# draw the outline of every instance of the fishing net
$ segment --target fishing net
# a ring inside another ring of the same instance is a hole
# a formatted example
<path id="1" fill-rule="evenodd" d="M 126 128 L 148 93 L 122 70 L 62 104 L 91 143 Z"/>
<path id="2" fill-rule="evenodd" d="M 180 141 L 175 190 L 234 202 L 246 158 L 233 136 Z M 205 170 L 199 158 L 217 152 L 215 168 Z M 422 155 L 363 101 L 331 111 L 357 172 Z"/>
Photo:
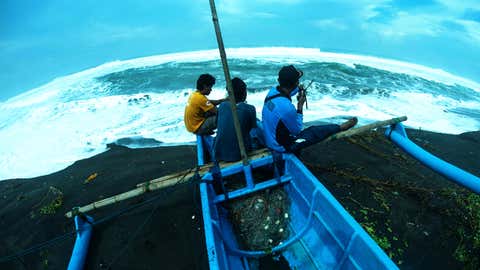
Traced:
<path id="1" fill-rule="evenodd" d="M 290 232 L 288 227 L 289 219 L 290 201 L 283 187 L 276 188 L 262 191 L 246 197 L 234 200 L 228 202 L 229 215 L 239 242 L 243 249 L 250 250 L 269 250 L 278 245 L 283 241 L 288 238 Z"/>

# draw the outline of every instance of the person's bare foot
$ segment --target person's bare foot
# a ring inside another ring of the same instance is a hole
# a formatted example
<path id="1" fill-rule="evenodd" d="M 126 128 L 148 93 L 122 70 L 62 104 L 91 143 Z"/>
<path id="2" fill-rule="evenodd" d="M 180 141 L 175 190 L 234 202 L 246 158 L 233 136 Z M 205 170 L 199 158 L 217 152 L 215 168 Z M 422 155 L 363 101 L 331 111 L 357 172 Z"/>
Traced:
<path id="1" fill-rule="evenodd" d="M 354 117 L 345 122 L 340 125 L 341 132 L 342 131 L 344 131 L 349 129 L 356 125 L 358 122 L 358 121 L 357 117 Z"/>

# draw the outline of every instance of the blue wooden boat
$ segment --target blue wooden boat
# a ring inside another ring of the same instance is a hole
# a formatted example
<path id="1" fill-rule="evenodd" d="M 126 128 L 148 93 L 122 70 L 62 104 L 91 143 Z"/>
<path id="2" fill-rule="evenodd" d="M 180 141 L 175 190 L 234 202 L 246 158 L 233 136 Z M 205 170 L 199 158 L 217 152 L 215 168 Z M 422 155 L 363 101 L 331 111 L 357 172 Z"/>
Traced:
<path id="1" fill-rule="evenodd" d="M 291 154 L 282 154 L 285 161 L 285 173 L 279 177 L 255 184 L 252 179 L 252 170 L 273 164 L 272 155 L 266 155 L 254 159 L 246 166 L 239 163 L 222 168 L 220 173 L 225 177 L 244 172 L 247 187 L 237 190 L 228 192 L 228 199 L 240 198 L 268 188 L 283 186 L 291 201 L 291 218 L 288 224 L 292 233 L 289 239 L 268 251 L 256 250 L 242 250 L 234 233 L 232 225 L 227 217 L 227 212 L 222 205 L 226 198 L 224 194 L 216 194 L 212 184 L 213 178 L 211 173 L 204 174 L 200 187 L 205 235 L 210 269 L 249 269 L 249 260 L 271 254 L 282 255 L 287 261 L 291 269 L 399 269 L 395 264 L 331 194 L 302 163 L 298 158 Z M 462 170 L 432 155 L 409 140 L 402 123 L 398 123 L 387 128 L 385 135 L 401 148 L 428 167 L 451 180 L 480 194 L 480 178 Z M 212 138 L 197 136 L 197 149 L 199 165 L 203 165 L 203 147 L 211 148 Z"/>
<path id="2" fill-rule="evenodd" d="M 399 269 L 386 254 L 303 164 L 293 154 L 284 154 L 285 171 L 281 176 L 259 182 L 253 182 L 252 171 L 265 166 L 271 166 L 274 162 L 270 153 L 264 152 L 251 160 L 249 164 L 232 163 L 220 169 L 223 177 L 244 173 L 246 187 L 227 192 L 227 197 L 222 193 L 218 194 L 213 187 L 213 174 L 205 173 L 200 187 L 206 246 L 210 269 L 251 269 L 249 262 L 260 257 L 274 254 L 284 257 L 291 269 Z M 242 250 L 223 205 L 226 199 L 242 198 L 269 188 L 283 188 L 289 197 L 290 205 L 289 229 L 291 233 L 289 238 L 268 250 Z M 462 170 L 432 155 L 409 140 L 402 124 L 398 123 L 386 129 L 385 135 L 406 152 L 427 166 L 451 180 L 480 194 L 480 178 Z M 92 232 L 93 219 L 87 215 L 74 216 L 77 236 L 68 269 L 83 269 Z M 197 156 L 199 165 L 204 165 L 204 149 L 212 149 L 213 137 L 197 137 Z"/>
<path id="3" fill-rule="evenodd" d="M 290 154 L 284 154 L 282 158 L 285 162 L 285 170 L 276 170 L 276 178 L 257 183 L 253 181 L 252 170 L 264 166 L 277 164 L 279 157 L 275 153 L 275 164 L 271 155 L 254 159 L 249 162 L 245 155 L 239 122 L 236 113 L 233 90 L 227 61 L 214 0 L 210 0 L 211 12 L 231 104 L 234 124 L 242 157 L 242 164 L 232 165 L 221 169 L 221 174 L 225 177 L 243 172 L 247 187 L 232 191 L 223 190 L 225 194 L 217 194 L 213 186 L 213 178 L 218 179 L 219 166 L 214 166 L 214 174 L 208 173 L 202 177 L 203 181 L 200 185 L 202 208 L 207 251 L 210 269 L 250 269 L 249 259 L 267 255 L 272 253 L 282 255 L 287 261 L 291 269 L 399 269 L 383 251 L 328 191 L 296 157 Z M 271 187 L 284 188 L 288 195 L 291 203 L 290 208 L 291 218 L 288 219 L 288 228 L 291 233 L 290 238 L 267 250 L 242 250 L 235 236 L 232 225 L 228 220 L 226 211 L 222 205 L 226 198 L 231 199 L 240 198 Z M 198 165 L 203 165 L 203 139 L 199 136 L 197 142 Z"/>
<path id="4" fill-rule="evenodd" d="M 201 197 L 206 243 L 210 269 L 250 269 L 249 260 L 272 254 L 282 255 L 288 263 L 291 269 L 399 269 L 385 253 L 306 167 L 293 154 L 284 154 L 285 166 L 285 173 L 280 177 L 254 184 L 251 178 L 251 170 L 272 164 L 273 160 L 271 155 L 251 160 L 249 165 L 236 164 L 220 169 L 224 178 L 234 174 L 245 173 L 246 187 L 238 190 L 228 192 L 228 199 L 239 198 L 272 187 L 283 186 L 291 201 L 289 222 L 290 238 L 268 251 L 258 250 L 242 250 L 233 231 L 233 227 L 222 204 L 225 200 L 225 195 L 216 193 L 212 184 L 212 173 L 206 173 L 203 178 L 204 182 L 200 184 Z M 197 141 L 199 163 L 203 165 L 203 147 L 202 138 L 198 136 Z"/>

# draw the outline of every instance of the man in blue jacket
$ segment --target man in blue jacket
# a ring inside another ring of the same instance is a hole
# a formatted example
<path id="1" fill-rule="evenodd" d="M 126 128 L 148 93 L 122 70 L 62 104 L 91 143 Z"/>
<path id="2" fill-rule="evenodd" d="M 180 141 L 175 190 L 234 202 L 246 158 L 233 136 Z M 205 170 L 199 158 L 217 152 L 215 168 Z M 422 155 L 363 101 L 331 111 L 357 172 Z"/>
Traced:
<path id="1" fill-rule="evenodd" d="M 356 117 L 354 117 L 340 125 L 333 124 L 314 126 L 303 129 L 303 106 L 306 100 L 305 91 L 299 87 L 299 80 L 303 73 L 292 65 L 281 67 L 278 76 L 279 85 L 270 90 L 265 100 L 262 112 L 262 117 L 266 146 L 275 152 L 283 153 L 288 152 L 298 154 L 301 149 L 319 142 L 325 139 L 329 136 L 338 132 L 346 130 L 356 125 L 358 121 Z M 291 97 L 298 93 L 296 109 L 292 103 Z"/>

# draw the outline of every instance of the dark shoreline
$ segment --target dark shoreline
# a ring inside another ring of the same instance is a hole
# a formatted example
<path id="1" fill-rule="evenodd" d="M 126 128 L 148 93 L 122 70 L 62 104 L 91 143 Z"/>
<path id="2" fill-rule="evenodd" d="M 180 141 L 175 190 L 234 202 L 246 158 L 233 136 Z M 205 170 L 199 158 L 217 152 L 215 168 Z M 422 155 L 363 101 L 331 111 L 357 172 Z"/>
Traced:
<path id="1" fill-rule="evenodd" d="M 303 152 L 300 158 L 318 178 L 366 230 L 374 234 L 376 239 L 399 265 L 400 269 L 461 269 L 480 265 L 474 258 L 480 258 L 480 247 L 474 246 L 475 229 L 480 220 L 474 219 L 476 212 L 468 213 L 467 206 L 477 203 L 476 196 L 433 172 L 409 157 L 385 139 L 380 131 L 346 139 L 313 146 Z M 73 230 L 73 221 L 62 216 L 73 207 L 82 205 L 132 189 L 136 184 L 175 172 L 195 167 L 196 157 L 194 146 L 183 146 L 131 149 L 120 146 L 111 146 L 110 150 L 90 158 L 78 161 L 61 171 L 36 178 L 0 181 L 0 257 L 10 255 Z M 131 205 L 155 196 L 161 196 L 154 204 L 149 204 L 104 223 L 95 228 L 85 269 L 124 269 L 208 269 L 203 237 L 203 228 L 197 187 L 192 184 L 184 184 L 170 189 L 152 193 L 92 212 L 92 216 L 98 220 Z M 451 135 L 408 129 L 408 135 L 413 141 L 434 154 L 476 175 L 480 175 L 480 131 Z M 70 238 L 54 246 L 1 264 L 0 269 L 66 269 L 75 238 Z M 61 197 L 61 204 L 58 208 L 52 206 L 51 202 Z M 84 183 L 87 178 L 94 173 L 98 174 L 90 183 Z M 460 262 L 461 254 L 470 261 Z"/>

